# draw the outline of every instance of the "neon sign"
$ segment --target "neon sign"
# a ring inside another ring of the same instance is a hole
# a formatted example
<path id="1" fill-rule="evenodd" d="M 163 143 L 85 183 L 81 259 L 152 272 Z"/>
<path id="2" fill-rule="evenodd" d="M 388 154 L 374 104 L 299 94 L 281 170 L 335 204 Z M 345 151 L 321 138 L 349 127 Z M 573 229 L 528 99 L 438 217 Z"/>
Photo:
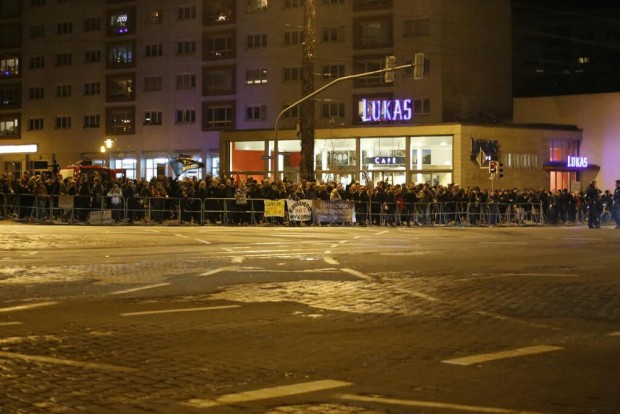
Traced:
<path id="1" fill-rule="evenodd" d="M 567 165 L 567 167 L 583 168 L 587 168 L 588 166 L 588 161 L 587 157 L 582 157 L 568 156 Z"/>
<path id="2" fill-rule="evenodd" d="M 360 102 L 361 122 L 379 122 L 402 121 L 408 121 L 412 119 L 413 112 L 411 99 L 396 100 L 370 100 L 362 99 Z"/>

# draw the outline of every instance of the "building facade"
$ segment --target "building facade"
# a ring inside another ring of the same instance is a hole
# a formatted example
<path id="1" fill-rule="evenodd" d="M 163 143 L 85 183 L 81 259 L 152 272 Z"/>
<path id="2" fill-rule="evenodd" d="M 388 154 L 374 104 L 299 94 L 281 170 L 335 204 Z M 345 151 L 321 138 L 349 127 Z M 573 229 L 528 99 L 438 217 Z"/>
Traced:
<path id="1" fill-rule="evenodd" d="M 83 158 L 128 170 L 130 177 L 152 176 L 168 156 L 184 153 L 207 163 L 206 174 L 219 171 L 219 136 L 222 131 L 271 129 L 280 110 L 300 98 L 300 76 L 303 11 L 303 0 L 191 0 L 180 2 L 157 0 L 106 0 L 84 2 L 67 0 L 0 0 L 0 138 L 2 145 L 35 145 L 33 154 L 16 148 L 17 153 L 0 155 L 1 170 L 18 172 L 32 167 L 34 160 L 63 165 Z M 424 78 L 415 81 L 412 68 L 396 72 L 393 82 L 386 82 L 382 74 L 339 84 L 316 98 L 317 128 L 348 128 L 365 124 L 361 102 L 410 98 L 415 119 L 373 119 L 374 126 L 505 119 L 511 116 L 510 66 L 493 63 L 510 60 L 510 9 L 502 2 L 432 0 L 419 3 L 402 0 L 316 0 L 316 44 L 314 62 L 317 88 L 339 77 L 383 68 L 387 56 L 395 56 L 398 66 L 413 62 L 415 53 L 424 53 Z M 297 108 L 284 115 L 282 128 L 295 128 Z M 111 148 L 101 147 L 110 138 Z"/>

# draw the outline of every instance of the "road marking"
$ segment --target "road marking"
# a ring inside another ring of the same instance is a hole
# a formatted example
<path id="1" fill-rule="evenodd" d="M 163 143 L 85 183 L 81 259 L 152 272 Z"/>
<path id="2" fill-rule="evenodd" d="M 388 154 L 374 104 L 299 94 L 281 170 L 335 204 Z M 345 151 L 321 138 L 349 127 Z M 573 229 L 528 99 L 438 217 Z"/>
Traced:
<path id="1" fill-rule="evenodd" d="M 58 303 L 59 302 L 43 302 L 41 303 L 36 303 L 28 305 L 23 305 L 6 308 L 0 308 L 0 313 L 5 312 L 11 312 L 16 311 L 27 310 L 42 307 L 54 305 Z"/>
<path id="2" fill-rule="evenodd" d="M 185 235 L 179 234 L 173 234 L 176 236 L 182 238 L 188 238 L 190 237 Z"/>
<path id="3" fill-rule="evenodd" d="M 24 323 L 20 322 L 0 322 L 0 326 L 5 326 L 20 325 Z"/>
<path id="4" fill-rule="evenodd" d="M 494 353 L 488 353 L 442 361 L 443 363 L 463 366 L 467 366 L 490 361 L 524 356 L 542 353 L 562 350 L 564 348 L 553 346 L 541 345 L 539 346 L 535 346 L 527 347 L 511 350 L 502 351 Z"/>
<path id="5" fill-rule="evenodd" d="M 170 283 L 158 283 L 160 284 L 156 284 L 139 287 L 124 290 L 112 292 L 111 294 L 114 295 L 119 295 L 128 293 L 132 293 L 134 292 L 162 287 L 170 285 Z"/>
<path id="6" fill-rule="evenodd" d="M 552 326 L 543 324 L 531 323 L 523 320 L 502 315 L 483 311 L 476 312 L 480 315 L 491 317 L 500 320 L 504 320 L 515 323 L 522 324 L 528 326 L 537 328 L 541 328 L 553 330 L 562 330 L 562 328 Z"/>
<path id="7" fill-rule="evenodd" d="M 124 313 L 120 314 L 120 316 L 137 316 L 157 314 L 175 313 L 186 312 L 205 311 L 226 309 L 235 308 L 239 308 L 241 305 L 224 305 L 222 306 L 201 307 L 195 308 L 184 308 L 163 310 L 153 311 L 147 311 Z"/>
<path id="8" fill-rule="evenodd" d="M 225 395 L 212 399 L 191 399 L 183 404 L 198 408 L 205 408 L 231 404 L 235 404 L 259 400 L 283 397 L 326 390 L 353 385 L 351 383 L 332 380 L 322 380 L 318 381 L 281 386 Z"/>
<path id="9" fill-rule="evenodd" d="M 340 263 L 337 260 L 331 257 L 327 256 L 326 256 L 322 259 L 327 263 L 333 265 L 337 265 Z"/>
<path id="10" fill-rule="evenodd" d="M 580 277 L 580 275 L 574 274 L 551 273 L 502 273 L 501 276 L 521 276 L 552 277 Z"/>
<path id="11" fill-rule="evenodd" d="M 237 256 L 232 258 L 231 262 L 234 263 L 238 264 L 243 263 L 244 259 L 245 258 L 241 256 Z"/>
<path id="12" fill-rule="evenodd" d="M 340 270 L 344 272 L 345 272 L 357 277 L 367 280 L 371 280 L 373 279 L 369 276 L 363 273 L 353 269 L 348 268 L 344 268 Z"/>
<path id="13" fill-rule="evenodd" d="M 208 241 L 200 239 L 195 239 L 195 241 L 199 242 L 204 244 L 211 245 L 212 243 Z"/>
<path id="14" fill-rule="evenodd" d="M 620 336 L 620 332 L 611 332 L 613 333 L 609 333 L 608 336 L 616 337 L 614 336 Z"/>
<path id="15" fill-rule="evenodd" d="M 388 231 L 384 231 L 380 232 L 374 234 L 376 235 L 382 235 L 388 233 Z"/>
<path id="16" fill-rule="evenodd" d="M 21 354 L 0 351 L 0 358 L 13 359 L 17 359 L 29 362 L 47 363 L 49 364 L 64 365 L 85 368 L 89 368 L 110 371 L 127 372 L 134 371 L 136 369 L 112 365 L 79 361 L 42 356 Z"/>
<path id="17" fill-rule="evenodd" d="M 344 394 L 339 396 L 340 399 L 352 401 L 376 403 L 405 406 L 431 408 L 480 413 L 501 414 L 543 414 L 537 412 L 529 411 L 515 410 L 491 407 L 474 406 L 455 404 L 432 402 L 427 401 L 405 400 L 387 398 L 363 396 L 359 395 Z"/>
<path id="18" fill-rule="evenodd" d="M 223 267 L 215 269 L 199 274 L 199 276 L 208 276 L 215 275 L 215 274 L 230 270 L 234 270 L 237 268 L 233 266 L 226 266 L 228 267 Z"/>

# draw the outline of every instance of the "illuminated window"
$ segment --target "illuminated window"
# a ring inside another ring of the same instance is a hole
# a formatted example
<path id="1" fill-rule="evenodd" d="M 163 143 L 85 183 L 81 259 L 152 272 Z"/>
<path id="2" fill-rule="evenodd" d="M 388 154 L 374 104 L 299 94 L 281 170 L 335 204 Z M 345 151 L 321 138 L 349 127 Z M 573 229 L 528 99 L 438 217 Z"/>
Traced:
<path id="1" fill-rule="evenodd" d="M 127 135 L 135 133 L 135 108 L 131 107 L 124 108 L 108 108 L 106 111 L 106 134 L 111 135 Z"/>
<path id="2" fill-rule="evenodd" d="M 248 85 L 267 84 L 267 69 L 252 69 L 250 70 L 246 70 L 246 84 Z"/>
<path id="3" fill-rule="evenodd" d="M 149 111 L 144 113 L 144 125 L 161 125 L 162 123 L 162 112 L 160 111 Z"/>
<path id="4" fill-rule="evenodd" d="M 126 34 L 129 32 L 128 23 L 128 15 L 124 13 L 122 14 L 112 15 L 110 18 L 110 29 L 116 34 Z"/>
<path id="5" fill-rule="evenodd" d="M 15 57 L 8 58 L 0 58 L 0 72 L 3 76 L 10 77 L 19 75 L 19 59 Z"/>
<path id="6" fill-rule="evenodd" d="M 216 58 L 225 58 L 234 57 L 235 51 L 235 39 L 233 34 L 215 34 L 211 35 L 206 38 L 205 46 L 205 52 L 207 57 Z"/>
<path id="7" fill-rule="evenodd" d="M 19 118 L 16 116 L 14 117 L 10 115 L 3 115 L 0 119 L 0 137 L 9 137 L 13 138 L 19 136 Z"/>
<path id="8" fill-rule="evenodd" d="M 109 76 L 106 83 L 107 84 L 106 99 L 109 101 L 120 101 L 131 100 L 135 97 L 134 83 L 135 83 L 133 74 L 129 75 Z"/>
<path id="9" fill-rule="evenodd" d="M 163 22 L 163 12 L 160 8 L 156 10 L 148 10 L 145 12 L 145 16 L 144 23 L 147 24 L 159 24 Z"/>

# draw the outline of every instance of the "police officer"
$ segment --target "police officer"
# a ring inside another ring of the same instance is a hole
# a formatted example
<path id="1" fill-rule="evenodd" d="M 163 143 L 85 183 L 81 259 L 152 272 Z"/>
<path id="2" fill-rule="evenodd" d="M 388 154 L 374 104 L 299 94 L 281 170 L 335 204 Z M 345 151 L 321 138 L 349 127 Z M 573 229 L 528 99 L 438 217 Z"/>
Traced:
<path id="1" fill-rule="evenodd" d="M 596 181 L 592 181 L 588 187 L 586 191 L 586 198 L 588 205 L 588 228 L 600 228 L 600 194 L 598 189 L 596 186 Z"/>
<path id="2" fill-rule="evenodd" d="M 613 196 L 613 217 L 616 223 L 616 229 L 620 229 L 620 180 L 616 180 L 616 187 Z"/>

